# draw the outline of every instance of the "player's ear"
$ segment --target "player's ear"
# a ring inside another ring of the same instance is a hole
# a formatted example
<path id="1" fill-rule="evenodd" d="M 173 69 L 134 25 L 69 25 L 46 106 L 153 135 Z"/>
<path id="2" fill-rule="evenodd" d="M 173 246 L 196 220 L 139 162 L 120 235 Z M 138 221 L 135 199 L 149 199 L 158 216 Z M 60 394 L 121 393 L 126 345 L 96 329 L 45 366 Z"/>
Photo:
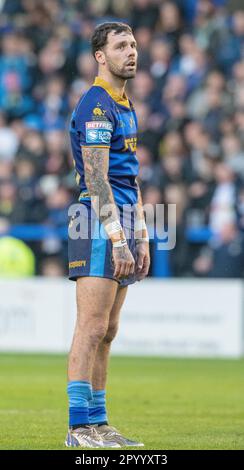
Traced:
<path id="1" fill-rule="evenodd" d="M 95 52 L 95 58 L 98 63 L 102 65 L 106 64 L 105 63 L 105 55 L 103 51 L 101 50 L 99 50 Z"/>

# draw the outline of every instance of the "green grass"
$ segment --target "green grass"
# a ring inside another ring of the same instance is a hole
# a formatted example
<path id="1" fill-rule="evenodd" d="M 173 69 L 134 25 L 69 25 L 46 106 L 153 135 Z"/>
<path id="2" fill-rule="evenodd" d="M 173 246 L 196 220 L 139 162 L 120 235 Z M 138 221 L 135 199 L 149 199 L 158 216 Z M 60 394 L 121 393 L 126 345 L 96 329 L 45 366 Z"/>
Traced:
<path id="1" fill-rule="evenodd" d="M 117 427 L 126 435 L 143 440 L 146 450 L 189 449 L 244 449 L 244 360 L 217 360 L 111 357 L 108 387 L 108 407 L 111 424 Z M 66 367 L 67 360 L 65 356 L 43 355 L 0 354 L 0 426 L 1 432 L 0 449 L 64 449 L 63 443 L 67 428 Z"/>

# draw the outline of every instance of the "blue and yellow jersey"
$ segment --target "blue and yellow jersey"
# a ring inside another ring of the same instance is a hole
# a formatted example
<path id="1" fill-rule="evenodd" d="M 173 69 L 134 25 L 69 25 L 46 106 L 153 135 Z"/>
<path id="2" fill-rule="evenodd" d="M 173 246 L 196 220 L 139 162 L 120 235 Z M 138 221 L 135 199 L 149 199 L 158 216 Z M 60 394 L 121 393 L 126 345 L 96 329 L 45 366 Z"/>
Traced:
<path id="1" fill-rule="evenodd" d="M 118 95 L 109 84 L 100 77 L 96 77 L 95 81 L 93 85 L 80 100 L 73 112 L 70 125 L 70 133 L 72 149 L 76 172 L 76 180 L 81 190 L 80 201 L 89 201 L 89 196 L 84 177 L 84 169 L 82 157 L 82 146 L 92 147 L 109 148 L 109 166 L 108 177 L 113 193 L 116 204 L 120 209 L 125 204 L 136 204 L 137 200 L 137 186 L 135 180 L 138 173 L 139 164 L 136 155 L 137 129 L 137 118 L 132 104 L 125 95 L 123 98 Z"/>

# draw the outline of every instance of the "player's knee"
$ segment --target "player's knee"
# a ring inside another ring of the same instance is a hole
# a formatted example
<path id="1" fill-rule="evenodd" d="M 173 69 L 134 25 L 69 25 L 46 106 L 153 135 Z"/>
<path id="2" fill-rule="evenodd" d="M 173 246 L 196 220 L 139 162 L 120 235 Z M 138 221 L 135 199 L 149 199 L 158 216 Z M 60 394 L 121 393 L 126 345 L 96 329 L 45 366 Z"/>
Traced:
<path id="1" fill-rule="evenodd" d="M 103 339 L 103 342 L 106 343 L 111 343 L 115 337 L 117 333 L 118 329 L 118 323 L 112 323 L 110 324 L 109 325 L 107 331 Z"/>
<path id="2" fill-rule="evenodd" d="M 97 325 L 91 329 L 89 334 L 90 342 L 95 345 L 101 342 L 104 338 L 106 334 L 107 329 L 107 325 L 101 324 L 102 325 Z"/>

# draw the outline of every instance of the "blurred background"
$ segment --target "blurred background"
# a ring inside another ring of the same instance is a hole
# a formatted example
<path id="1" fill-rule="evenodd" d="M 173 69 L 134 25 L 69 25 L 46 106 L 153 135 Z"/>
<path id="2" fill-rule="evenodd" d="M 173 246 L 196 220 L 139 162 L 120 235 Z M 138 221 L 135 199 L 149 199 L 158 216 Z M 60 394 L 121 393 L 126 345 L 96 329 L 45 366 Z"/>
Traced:
<path id="1" fill-rule="evenodd" d="M 158 252 L 156 243 L 151 239 L 152 264 L 149 275 L 153 277 L 243 277 L 244 259 L 244 14 L 241 1 L 213 0 L 125 0 L 121 2 L 113 0 L 14 0 L 8 1 L 0 0 L 0 235 L 0 276 L 21 275 L 63 276 L 67 274 L 67 209 L 78 197 L 69 143 L 68 128 L 71 111 L 82 94 L 92 85 L 97 68 L 90 51 L 90 38 L 95 26 L 101 22 L 115 20 L 128 22 L 132 27 L 138 44 L 139 64 L 136 78 L 128 84 L 128 93 L 135 105 L 139 122 L 138 156 L 140 163 L 139 179 L 145 204 L 172 203 L 177 204 L 177 243 L 174 251 Z M 22 257 L 23 273 L 19 262 L 14 263 L 17 253 Z M 28 259 L 25 263 L 19 239 Z"/>

